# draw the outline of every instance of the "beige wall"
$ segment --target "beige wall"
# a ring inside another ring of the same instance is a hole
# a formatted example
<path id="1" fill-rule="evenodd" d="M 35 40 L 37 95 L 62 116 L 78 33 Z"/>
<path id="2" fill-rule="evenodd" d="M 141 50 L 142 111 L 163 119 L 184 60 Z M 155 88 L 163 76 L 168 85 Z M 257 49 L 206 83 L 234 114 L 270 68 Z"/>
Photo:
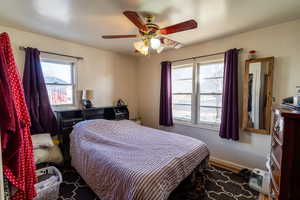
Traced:
<path id="1" fill-rule="evenodd" d="M 239 75 L 239 94 L 242 95 L 242 75 L 244 68 L 244 62 L 247 57 L 247 52 L 253 49 L 257 50 L 259 57 L 275 56 L 274 95 L 278 104 L 282 98 L 294 95 L 296 85 L 300 85 L 300 80 L 299 76 L 300 72 L 300 20 L 296 20 L 288 23 L 281 24 L 228 37 L 190 46 L 177 50 L 172 50 L 164 52 L 162 54 L 149 57 L 143 57 L 139 59 L 138 74 L 139 113 L 143 120 L 144 124 L 153 127 L 158 127 L 160 86 L 160 61 L 179 59 L 195 56 L 209 54 L 216 52 L 224 51 L 231 48 L 244 48 L 243 52 L 240 54 Z M 208 144 L 210 148 L 212 156 L 220 159 L 225 160 L 249 167 L 264 167 L 265 158 L 268 154 L 270 146 L 270 136 L 240 132 L 241 138 L 239 142 L 228 141 L 219 138 L 217 131 L 208 130 L 178 125 L 170 130 L 183 134 L 191 136 L 202 140 Z"/>
<path id="2" fill-rule="evenodd" d="M 65 54 L 84 57 L 84 60 L 78 62 L 76 65 L 78 81 L 77 90 L 78 88 L 77 95 L 79 91 L 85 88 L 94 90 L 94 99 L 93 101 L 95 106 L 107 106 L 112 105 L 117 98 L 121 98 L 128 102 L 131 117 L 133 118 L 137 116 L 137 107 L 138 103 L 137 96 L 137 82 L 136 58 L 132 56 L 124 55 L 108 51 L 101 50 L 94 48 L 48 37 L 3 26 L 0 26 L 0 32 L 6 32 L 9 34 L 12 44 L 16 61 L 20 70 L 21 74 L 23 74 L 24 60 L 24 51 L 19 51 L 19 46 L 25 46 L 34 47 L 46 51 L 50 51 Z M 81 99 L 77 98 L 78 102 Z"/>

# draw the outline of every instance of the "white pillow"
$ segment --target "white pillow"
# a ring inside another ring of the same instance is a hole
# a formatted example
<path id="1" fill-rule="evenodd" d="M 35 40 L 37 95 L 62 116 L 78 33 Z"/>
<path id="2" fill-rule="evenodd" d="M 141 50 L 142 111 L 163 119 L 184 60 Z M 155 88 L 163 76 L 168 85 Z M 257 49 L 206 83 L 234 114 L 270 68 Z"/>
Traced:
<path id="1" fill-rule="evenodd" d="M 43 133 L 45 134 L 40 134 L 32 135 L 31 138 L 32 136 L 33 149 L 43 148 L 52 147 L 54 146 L 54 144 L 51 137 L 49 133 Z"/>
<path id="2" fill-rule="evenodd" d="M 54 163 L 59 164 L 63 162 L 63 157 L 59 147 L 56 145 L 52 146 L 54 147 L 47 148 L 43 148 L 35 149 L 33 150 L 34 154 L 34 159 L 36 164 L 48 162 L 50 162 Z"/>

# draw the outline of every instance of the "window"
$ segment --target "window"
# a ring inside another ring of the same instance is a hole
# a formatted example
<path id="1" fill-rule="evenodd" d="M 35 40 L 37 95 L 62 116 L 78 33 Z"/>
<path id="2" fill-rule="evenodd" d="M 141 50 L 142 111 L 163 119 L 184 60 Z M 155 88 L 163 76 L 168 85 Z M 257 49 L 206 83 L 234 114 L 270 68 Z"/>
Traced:
<path id="1" fill-rule="evenodd" d="M 199 103 L 199 110 L 198 115 L 199 113 L 198 122 L 200 123 L 204 122 L 205 123 L 210 123 L 219 124 L 221 119 L 222 96 L 223 84 L 223 63 L 218 63 L 198 64 L 199 80 L 199 91 L 198 95 Z"/>
<path id="2" fill-rule="evenodd" d="M 223 81 L 223 71 L 224 65 L 223 60 L 219 61 L 204 63 L 195 63 L 187 65 L 175 66 L 172 67 L 172 97 L 173 103 L 172 107 L 173 111 L 173 116 L 175 120 L 180 121 L 189 122 L 195 124 L 200 124 L 219 125 L 221 118 L 222 99 Z"/>
<path id="3" fill-rule="evenodd" d="M 45 60 L 42 60 L 41 63 L 43 73 L 48 92 L 49 97 L 51 105 L 57 106 L 62 105 L 73 105 L 75 101 L 74 98 L 75 89 L 74 76 L 74 64 L 69 62 L 61 62 Z"/>
<path id="4" fill-rule="evenodd" d="M 172 71 L 172 100 L 173 104 L 172 106 L 174 118 L 178 120 L 188 121 L 191 122 L 192 118 L 192 105 L 193 83 L 193 66 L 191 65 L 187 65 L 189 66 L 184 66 L 174 67 Z"/>

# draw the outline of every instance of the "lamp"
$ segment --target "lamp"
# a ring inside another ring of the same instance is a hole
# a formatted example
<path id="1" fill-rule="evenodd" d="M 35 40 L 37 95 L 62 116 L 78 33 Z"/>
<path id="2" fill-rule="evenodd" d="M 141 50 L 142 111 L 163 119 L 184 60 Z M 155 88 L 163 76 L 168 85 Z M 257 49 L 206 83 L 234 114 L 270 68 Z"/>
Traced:
<path id="1" fill-rule="evenodd" d="M 148 55 L 149 53 L 149 46 L 148 46 L 146 41 L 137 41 L 139 42 L 135 42 L 134 45 L 135 49 L 140 52 L 140 53 L 144 55 Z"/>
<path id="2" fill-rule="evenodd" d="M 151 48 L 156 50 L 156 49 L 160 48 L 161 44 L 160 40 L 156 38 L 151 38 L 150 42 Z"/>
<path id="3" fill-rule="evenodd" d="M 87 89 L 83 89 L 82 92 L 82 104 L 85 109 L 87 109 L 93 107 L 91 100 L 93 99 L 94 95 L 94 94 L 93 90 Z"/>

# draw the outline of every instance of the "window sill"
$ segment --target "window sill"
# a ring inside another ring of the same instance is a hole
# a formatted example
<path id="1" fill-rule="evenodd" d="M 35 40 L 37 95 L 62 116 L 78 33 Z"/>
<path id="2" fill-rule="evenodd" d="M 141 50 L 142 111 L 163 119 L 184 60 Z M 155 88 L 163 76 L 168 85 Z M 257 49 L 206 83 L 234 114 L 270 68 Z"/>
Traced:
<path id="1" fill-rule="evenodd" d="M 211 130 L 215 132 L 219 132 L 220 128 L 220 126 L 219 125 L 207 124 L 193 124 L 188 122 L 178 121 L 177 120 L 175 121 L 174 122 L 175 127 L 179 125 L 180 126 L 185 126 L 192 127 L 196 128 L 203 129 Z"/>
<path id="2" fill-rule="evenodd" d="M 75 109 L 73 110 L 78 109 L 78 106 L 71 104 L 69 105 L 58 105 L 54 106 L 54 105 L 51 106 L 54 112 L 55 111 L 68 110 L 71 109 L 69 110 Z"/>

